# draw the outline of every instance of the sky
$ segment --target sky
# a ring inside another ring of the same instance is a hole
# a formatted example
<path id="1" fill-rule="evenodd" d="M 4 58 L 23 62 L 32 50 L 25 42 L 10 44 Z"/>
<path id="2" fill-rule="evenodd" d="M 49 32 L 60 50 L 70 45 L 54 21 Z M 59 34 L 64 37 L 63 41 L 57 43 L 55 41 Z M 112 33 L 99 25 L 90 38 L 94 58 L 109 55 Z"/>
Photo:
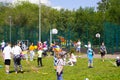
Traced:
<path id="1" fill-rule="evenodd" d="M 78 9 L 80 6 L 84 8 L 87 7 L 95 7 L 96 9 L 97 5 L 97 1 L 98 2 L 102 0 L 41 0 L 41 3 L 46 4 L 44 5 L 50 6 L 57 9 L 61 9 L 62 8 L 71 10 L 74 9 Z M 28 1 L 26 0 L 0 0 L 1 3 L 1 1 L 12 2 L 13 3 L 17 1 Z M 33 3 L 39 3 L 39 0 L 27 0 Z"/>

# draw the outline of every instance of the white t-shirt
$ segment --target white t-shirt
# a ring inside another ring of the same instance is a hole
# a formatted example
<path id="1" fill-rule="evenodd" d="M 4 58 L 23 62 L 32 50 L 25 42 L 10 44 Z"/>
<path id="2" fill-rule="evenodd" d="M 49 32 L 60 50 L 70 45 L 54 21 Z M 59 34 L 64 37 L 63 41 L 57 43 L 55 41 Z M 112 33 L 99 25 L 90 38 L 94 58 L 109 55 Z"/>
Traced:
<path id="1" fill-rule="evenodd" d="M 2 42 L 1 45 L 1 47 L 5 47 L 5 42 Z"/>
<path id="2" fill-rule="evenodd" d="M 41 58 L 42 56 L 43 51 L 41 50 L 39 50 L 38 53 L 38 57 Z"/>
<path id="3" fill-rule="evenodd" d="M 70 61 L 75 62 L 77 62 L 76 56 L 73 54 L 71 54 Z"/>
<path id="4" fill-rule="evenodd" d="M 12 53 L 15 55 L 19 55 L 22 51 L 22 49 L 18 46 L 16 46 L 12 48 Z"/>
<path id="5" fill-rule="evenodd" d="M 4 57 L 4 59 L 11 59 L 11 54 L 12 50 L 10 46 L 6 46 L 3 51 Z"/>
<path id="6" fill-rule="evenodd" d="M 88 44 L 88 49 L 91 49 L 91 44 Z"/>
<path id="7" fill-rule="evenodd" d="M 79 40 L 77 43 L 77 48 L 81 48 L 81 42 Z"/>

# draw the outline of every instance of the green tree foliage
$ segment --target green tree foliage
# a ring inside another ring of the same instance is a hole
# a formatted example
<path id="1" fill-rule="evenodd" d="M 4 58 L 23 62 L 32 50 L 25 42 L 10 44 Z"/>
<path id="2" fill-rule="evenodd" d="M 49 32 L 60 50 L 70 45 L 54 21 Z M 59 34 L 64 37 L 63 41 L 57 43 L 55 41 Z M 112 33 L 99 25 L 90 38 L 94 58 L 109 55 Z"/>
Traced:
<path id="1" fill-rule="evenodd" d="M 89 40 L 95 43 L 96 45 L 97 39 L 95 38 L 95 34 L 99 32 L 101 34 L 101 38 L 103 38 L 103 24 L 105 21 L 112 22 L 118 24 L 120 24 L 120 5 L 120 0 L 100 0 L 102 1 L 98 2 L 98 9 L 96 12 L 93 7 L 89 8 L 89 7 L 84 8 L 80 7 L 79 9 L 75 10 L 71 10 L 63 9 L 59 10 L 46 6 L 42 4 L 41 11 L 41 17 L 42 35 L 42 39 L 44 40 L 48 40 L 49 36 L 50 29 L 55 28 L 57 28 L 59 32 L 58 35 L 58 36 L 62 36 L 66 38 L 67 39 L 75 40 L 80 39 L 83 41 L 87 41 L 85 43 Z M 16 40 L 21 39 L 28 39 L 31 41 L 36 40 L 37 42 L 38 35 L 39 17 L 39 8 L 37 4 L 33 4 L 28 2 L 22 2 L 14 5 L 9 4 L 5 5 L 2 3 L 0 3 L 0 40 L 4 39 L 6 36 L 9 37 L 9 32 L 5 33 L 5 30 L 9 31 L 10 21 L 9 15 L 10 17 L 11 15 L 12 23 L 12 38 Z M 8 41 L 7 37 L 6 40 Z"/>

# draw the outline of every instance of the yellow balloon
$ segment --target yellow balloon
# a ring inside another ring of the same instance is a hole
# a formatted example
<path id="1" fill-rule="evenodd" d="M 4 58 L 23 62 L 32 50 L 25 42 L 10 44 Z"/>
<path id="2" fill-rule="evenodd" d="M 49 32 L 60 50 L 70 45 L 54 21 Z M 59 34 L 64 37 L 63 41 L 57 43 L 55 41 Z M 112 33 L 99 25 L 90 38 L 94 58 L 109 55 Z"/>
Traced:
<path id="1" fill-rule="evenodd" d="M 37 46 L 34 46 L 35 49 L 37 49 Z"/>
<path id="2" fill-rule="evenodd" d="M 27 54 L 28 51 L 26 50 L 27 51 L 22 51 L 22 54 Z"/>

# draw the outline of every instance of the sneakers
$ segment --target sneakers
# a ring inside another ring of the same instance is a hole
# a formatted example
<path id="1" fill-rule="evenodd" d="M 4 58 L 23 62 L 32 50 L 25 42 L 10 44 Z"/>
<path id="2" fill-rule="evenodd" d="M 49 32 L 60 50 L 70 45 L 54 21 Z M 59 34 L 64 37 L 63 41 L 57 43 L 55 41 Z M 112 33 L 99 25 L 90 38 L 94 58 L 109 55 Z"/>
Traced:
<path id="1" fill-rule="evenodd" d="M 9 74 L 9 71 L 6 71 L 6 74 Z"/>
<path id="2" fill-rule="evenodd" d="M 9 72 L 6 72 L 6 74 L 9 74 Z"/>
<path id="3" fill-rule="evenodd" d="M 24 73 L 22 69 L 19 71 L 22 73 Z"/>
<path id="4" fill-rule="evenodd" d="M 92 66 L 88 66 L 88 68 L 94 68 Z"/>
<path id="5" fill-rule="evenodd" d="M 19 73 L 17 72 L 16 70 L 15 74 Z"/>

